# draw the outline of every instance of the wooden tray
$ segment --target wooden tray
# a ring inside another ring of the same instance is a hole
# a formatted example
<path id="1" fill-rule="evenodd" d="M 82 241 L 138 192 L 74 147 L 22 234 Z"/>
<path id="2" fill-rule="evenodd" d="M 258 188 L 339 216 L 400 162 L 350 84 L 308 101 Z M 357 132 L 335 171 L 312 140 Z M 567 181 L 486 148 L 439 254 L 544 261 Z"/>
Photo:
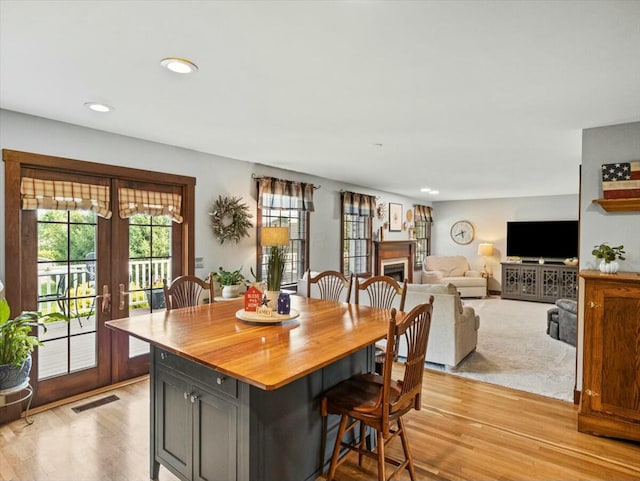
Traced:
<path id="1" fill-rule="evenodd" d="M 236 318 L 240 319 L 240 320 L 258 323 L 266 323 L 271 324 L 278 323 L 296 318 L 301 314 L 294 309 L 291 309 L 289 314 L 278 314 L 274 312 L 272 316 L 267 316 L 258 314 L 254 312 L 248 312 L 243 309 L 241 309 L 236 312 Z"/>

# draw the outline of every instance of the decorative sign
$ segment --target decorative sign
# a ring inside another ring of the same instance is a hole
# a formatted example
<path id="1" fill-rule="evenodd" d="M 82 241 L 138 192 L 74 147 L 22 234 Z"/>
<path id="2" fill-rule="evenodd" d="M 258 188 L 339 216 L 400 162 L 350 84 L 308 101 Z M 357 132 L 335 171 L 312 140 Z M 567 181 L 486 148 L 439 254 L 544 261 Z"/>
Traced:
<path id="1" fill-rule="evenodd" d="M 245 300 L 244 304 L 244 308 L 246 312 L 255 312 L 258 307 L 261 306 L 263 293 L 253 285 L 245 292 L 244 296 Z"/>
<path id="2" fill-rule="evenodd" d="M 603 195 L 605 199 L 632 198 L 636 198 L 640 197 L 640 161 L 634 161 L 630 162 L 624 162 L 612 164 L 602 164 L 602 183 Z"/>

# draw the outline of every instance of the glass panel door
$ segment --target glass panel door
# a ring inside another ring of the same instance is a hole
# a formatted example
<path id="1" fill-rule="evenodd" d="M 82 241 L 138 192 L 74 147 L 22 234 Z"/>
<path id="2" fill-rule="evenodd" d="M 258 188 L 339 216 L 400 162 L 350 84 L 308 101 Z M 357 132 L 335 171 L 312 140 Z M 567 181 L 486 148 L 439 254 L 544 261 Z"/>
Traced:
<path id="1" fill-rule="evenodd" d="M 45 379 L 97 366 L 97 327 L 95 307 L 96 302 L 97 260 L 97 215 L 90 211 L 63 211 L 39 209 L 37 213 L 38 237 L 38 311 L 43 313 L 60 312 L 68 316 L 69 322 L 61 321 L 39 328 L 39 338 L 43 345 L 39 352 L 38 381 Z"/>

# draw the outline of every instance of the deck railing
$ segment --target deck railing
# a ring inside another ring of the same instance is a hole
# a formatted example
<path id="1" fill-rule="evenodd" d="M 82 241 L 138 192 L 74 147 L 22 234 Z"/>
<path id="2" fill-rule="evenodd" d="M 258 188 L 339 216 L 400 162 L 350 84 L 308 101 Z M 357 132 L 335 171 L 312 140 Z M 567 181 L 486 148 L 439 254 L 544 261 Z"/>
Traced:
<path id="1" fill-rule="evenodd" d="M 41 263 L 38 270 L 39 304 L 38 310 L 44 313 L 66 311 L 68 307 L 72 315 L 88 315 L 93 308 L 96 293 L 95 278 L 95 272 L 88 271 L 86 262 L 76 264 L 57 266 L 52 263 Z M 171 278 L 170 267 L 170 259 L 155 259 L 153 260 L 129 261 L 129 309 L 148 307 L 149 303 L 148 294 L 153 290 L 162 289 L 162 279 Z M 72 306 L 67 306 L 70 301 Z"/>

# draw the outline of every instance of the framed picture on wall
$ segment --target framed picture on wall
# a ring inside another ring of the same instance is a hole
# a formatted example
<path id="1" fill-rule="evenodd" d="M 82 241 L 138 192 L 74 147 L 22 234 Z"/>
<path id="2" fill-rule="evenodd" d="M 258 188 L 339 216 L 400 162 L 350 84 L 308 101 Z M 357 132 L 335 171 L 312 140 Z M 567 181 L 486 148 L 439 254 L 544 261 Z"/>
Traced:
<path id="1" fill-rule="evenodd" d="M 403 212 L 403 208 L 402 204 L 394 203 L 389 203 L 389 232 L 399 232 L 402 230 Z"/>

